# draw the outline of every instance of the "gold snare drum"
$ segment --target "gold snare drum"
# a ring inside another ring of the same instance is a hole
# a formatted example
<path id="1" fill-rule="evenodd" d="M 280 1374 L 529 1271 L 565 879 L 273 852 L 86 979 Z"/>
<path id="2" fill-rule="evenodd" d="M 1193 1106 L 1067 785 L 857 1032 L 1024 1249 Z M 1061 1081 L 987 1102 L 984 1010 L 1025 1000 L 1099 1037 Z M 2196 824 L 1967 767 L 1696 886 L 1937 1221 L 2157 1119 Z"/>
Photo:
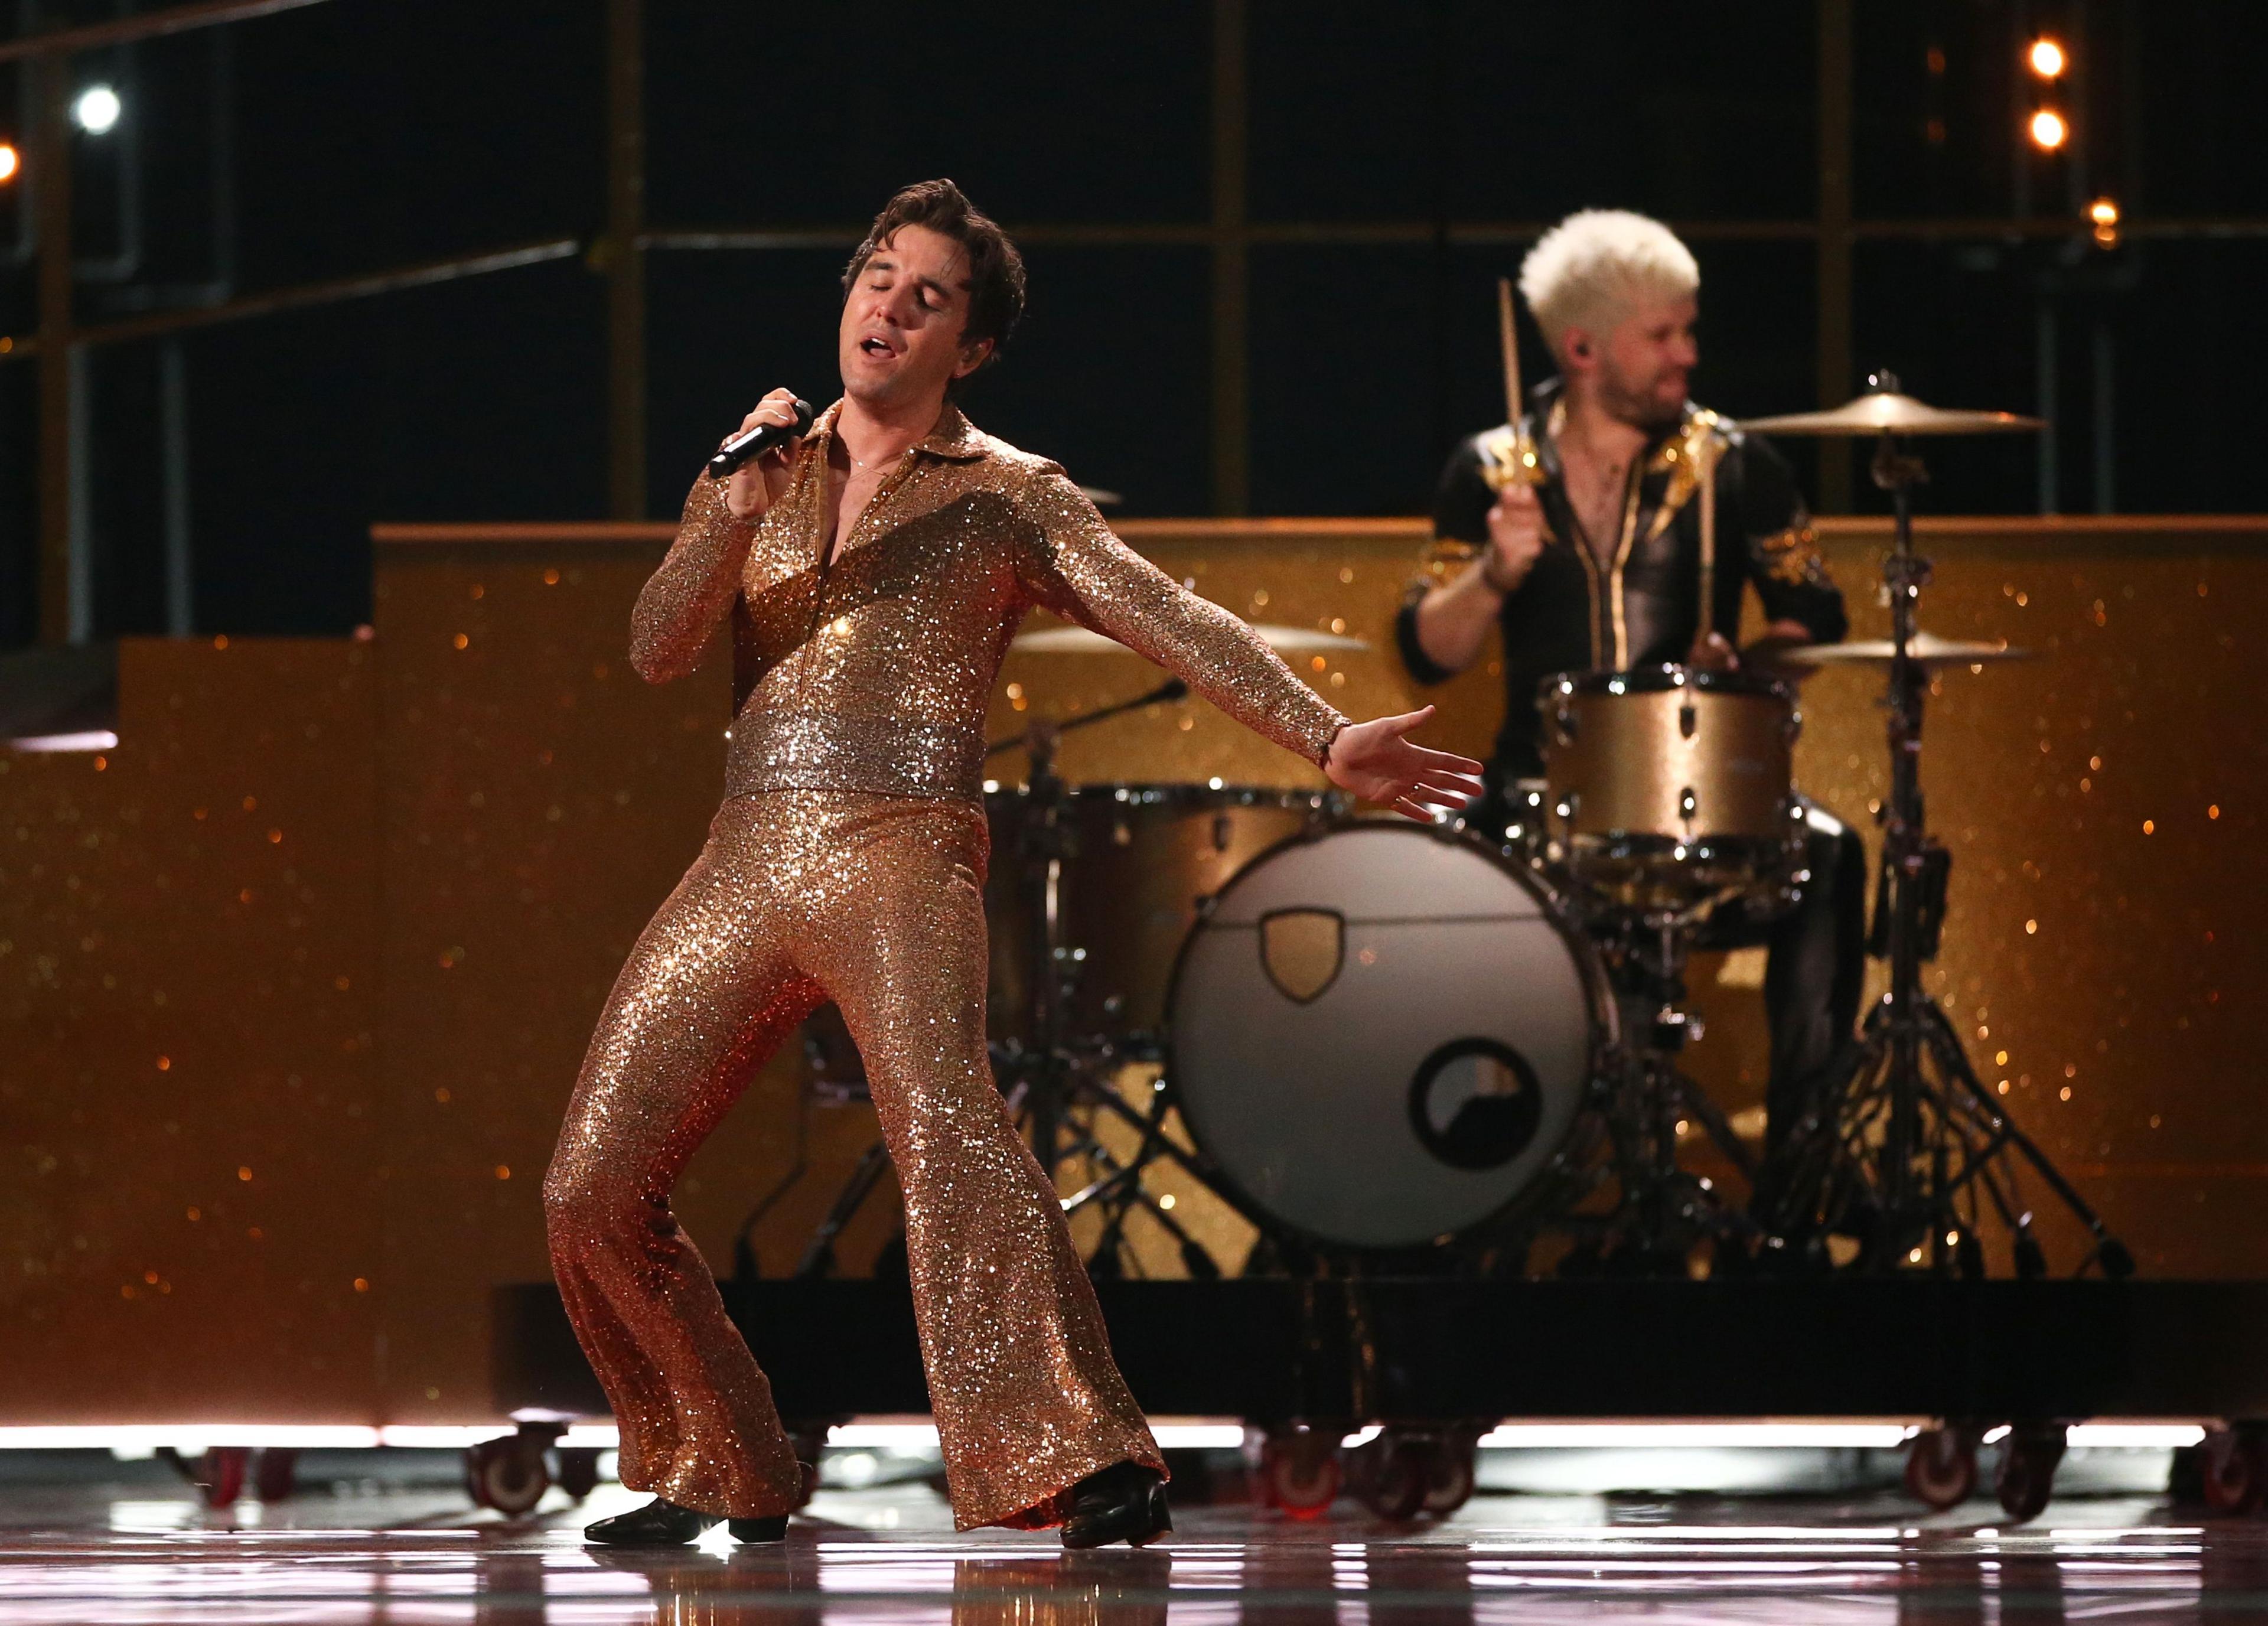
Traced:
<path id="1" fill-rule="evenodd" d="M 1792 755 L 1800 721 L 1791 691 L 1777 681 L 1667 665 L 1616 673 L 1561 673 L 1545 680 L 1540 690 L 1548 799 L 1559 862 L 1580 886 L 1613 905 L 1651 911 L 1689 911 L 1764 888 L 1795 861 L 1801 842 L 1801 815 L 1793 793 Z"/>

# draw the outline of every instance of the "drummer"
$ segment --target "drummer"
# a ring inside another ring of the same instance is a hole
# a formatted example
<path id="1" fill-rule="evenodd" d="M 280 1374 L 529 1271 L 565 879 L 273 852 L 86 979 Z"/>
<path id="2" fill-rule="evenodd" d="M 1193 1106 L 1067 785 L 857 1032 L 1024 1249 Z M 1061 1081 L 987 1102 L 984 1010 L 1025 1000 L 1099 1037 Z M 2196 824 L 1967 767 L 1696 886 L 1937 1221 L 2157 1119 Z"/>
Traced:
<path id="1" fill-rule="evenodd" d="M 1507 483 L 1500 495 L 1487 473 L 1510 467 L 1514 426 L 1491 428 L 1459 444 L 1439 481 L 1426 573 L 1412 585 L 1397 622 L 1397 646 L 1412 677 L 1424 685 L 1441 682 L 1478 659 L 1491 625 L 1500 630 L 1506 708 L 1489 772 L 1490 792 L 1468 816 L 1491 831 L 1508 824 L 1513 783 L 1543 776 L 1537 685 L 1547 673 L 1671 663 L 1790 676 L 1770 660 L 1775 648 L 1842 639 L 1848 625 L 1841 594 L 1823 568 L 1804 504 L 1785 461 L 1770 446 L 1688 400 L 1688 377 L 1697 363 L 1697 264 L 1685 246 L 1660 223 L 1624 210 L 1585 210 L 1563 220 L 1537 242 L 1522 264 L 1518 285 L 1560 370 L 1533 394 L 1524 425 L 1539 456 L 1540 484 Z M 1863 978 L 1865 853 L 1857 834 L 1809 805 L 1802 902 L 1778 921 L 1751 922 L 1737 905 L 1717 913 L 1697 945 L 1715 948 L 1769 945 L 1764 994 L 1771 1034 L 1764 1184 L 1803 1104 L 1804 1085 L 1852 1029 Z M 1696 470 L 1699 455 L 1716 453 L 1714 602 L 1702 614 Z M 1743 584 L 1754 585 L 1767 622 L 1764 636 L 1744 657 L 1735 652 Z"/>

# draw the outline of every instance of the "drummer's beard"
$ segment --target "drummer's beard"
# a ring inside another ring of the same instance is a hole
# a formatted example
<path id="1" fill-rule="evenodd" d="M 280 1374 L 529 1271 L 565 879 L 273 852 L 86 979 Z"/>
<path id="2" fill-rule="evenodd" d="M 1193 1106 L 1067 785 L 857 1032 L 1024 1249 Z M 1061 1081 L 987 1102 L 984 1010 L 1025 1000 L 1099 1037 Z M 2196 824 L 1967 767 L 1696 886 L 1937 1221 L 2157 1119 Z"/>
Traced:
<path id="1" fill-rule="evenodd" d="M 1673 364 L 1651 368 L 1642 375 L 1628 373 L 1603 357 L 1597 376 L 1598 400 L 1610 417 L 1650 433 L 1675 425 L 1683 416 L 1690 370 Z"/>

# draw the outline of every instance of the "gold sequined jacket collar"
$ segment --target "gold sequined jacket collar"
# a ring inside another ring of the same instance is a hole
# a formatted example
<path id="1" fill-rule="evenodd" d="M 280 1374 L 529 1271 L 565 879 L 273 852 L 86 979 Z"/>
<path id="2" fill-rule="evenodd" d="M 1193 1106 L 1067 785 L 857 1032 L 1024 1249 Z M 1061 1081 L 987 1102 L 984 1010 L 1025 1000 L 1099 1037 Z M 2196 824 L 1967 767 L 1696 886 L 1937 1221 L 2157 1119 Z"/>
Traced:
<path id="1" fill-rule="evenodd" d="M 981 432 L 952 406 L 890 475 L 826 558 L 831 489 L 828 460 L 838 401 L 795 449 L 783 496 L 757 523 L 732 516 L 720 482 L 696 478 L 669 555 L 642 592 L 633 618 L 631 664 L 653 682 L 690 672 L 719 623 L 733 623 L 736 707 L 728 754 L 727 795 L 802 788 L 972 799 L 981 795 L 984 716 L 998 669 L 1019 623 L 1036 606 L 1112 637 L 1173 673 L 1247 727 L 1318 764 L 1344 718 L 1287 668 L 1241 620 L 1182 587 L 1122 543 L 1060 467 Z"/>

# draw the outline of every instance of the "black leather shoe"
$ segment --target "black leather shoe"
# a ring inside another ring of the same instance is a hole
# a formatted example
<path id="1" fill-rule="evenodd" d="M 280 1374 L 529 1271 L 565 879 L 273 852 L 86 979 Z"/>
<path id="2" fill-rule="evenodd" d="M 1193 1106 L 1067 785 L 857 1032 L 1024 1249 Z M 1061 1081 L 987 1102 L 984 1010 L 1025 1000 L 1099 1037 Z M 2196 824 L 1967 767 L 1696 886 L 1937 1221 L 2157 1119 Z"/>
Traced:
<path id="1" fill-rule="evenodd" d="M 730 1533 L 734 1541 L 742 1543 L 768 1543 L 782 1541 L 785 1539 L 790 1514 L 759 1518 L 735 1518 L 729 1521 Z M 819 1486 L 819 1470 L 814 1463 L 799 1461 L 799 1499 L 796 1505 L 799 1510 L 808 1504 Z"/>
<path id="2" fill-rule="evenodd" d="M 1064 1547 L 1073 1549 L 1094 1548 L 1122 1540 L 1138 1548 L 1172 1529 L 1162 1475 L 1155 1468 L 1124 1460 L 1087 1476 L 1072 1487 L 1072 1510 L 1061 1532 Z"/>
<path id="3" fill-rule="evenodd" d="M 654 1546 L 680 1545 L 693 1542 L 718 1521 L 717 1518 L 657 1497 L 644 1507 L 595 1522 L 585 1527 L 585 1541 L 604 1544 Z"/>

